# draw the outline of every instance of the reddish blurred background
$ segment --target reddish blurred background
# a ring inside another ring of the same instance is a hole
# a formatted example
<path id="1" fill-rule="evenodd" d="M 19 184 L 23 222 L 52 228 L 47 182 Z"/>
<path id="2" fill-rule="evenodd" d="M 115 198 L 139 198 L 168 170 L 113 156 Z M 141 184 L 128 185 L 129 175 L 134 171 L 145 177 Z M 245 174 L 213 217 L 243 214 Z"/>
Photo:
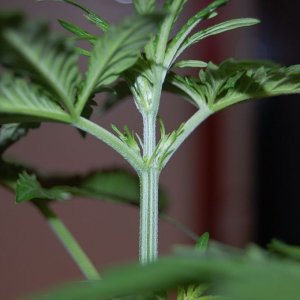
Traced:
<path id="1" fill-rule="evenodd" d="M 237 246 L 243 246 L 249 242 L 257 240 L 264 244 L 269 237 L 281 232 L 283 237 L 290 230 L 281 228 L 277 231 L 271 226 L 277 218 L 271 211 L 267 196 L 283 179 L 279 176 L 272 180 L 272 174 L 281 174 L 281 169 L 271 168 L 279 157 L 274 155 L 273 162 L 265 149 L 277 149 L 278 155 L 289 156 L 278 150 L 278 136 L 270 134 L 275 125 L 280 127 L 285 138 L 284 117 L 273 120 L 283 108 L 282 103 L 273 106 L 279 110 L 269 117 L 270 103 L 260 105 L 255 103 L 241 104 L 210 118 L 205 125 L 198 129 L 177 153 L 162 175 L 161 181 L 171 200 L 168 213 L 187 225 L 198 234 L 208 230 L 215 239 Z M 16 205 L 12 194 L 0 188 L 0 299 L 8 300 L 70 280 L 80 278 L 81 274 L 55 238 L 38 212 L 29 204 Z M 232 0 L 226 8 L 221 8 L 219 20 L 234 17 L 260 17 L 264 23 L 255 27 L 237 30 L 206 41 L 189 52 L 193 58 L 218 62 L 228 57 L 243 58 L 274 58 L 283 63 L 297 63 L 290 52 L 286 33 L 280 26 L 285 28 L 296 26 L 290 19 L 299 4 L 295 1 L 290 1 L 289 12 L 279 15 L 280 7 L 276 1 Z M 138 253 L 138 212 L 135 208 L 92 200 L 77 199 L 68 203 L 55 205 L 55 209 L 69 227 L 100 270 L 119 263 L 136 260 Z M 46 171 L 80 173 L 99 168 L 129 167 L 118 155 L 91 137 L 82 139 L 75 130 L 64 125 L 44 124 L 39 130 L 35 130 L 9 150 L 7 155 Z M 54 29 L 63 31 L 56 22 L 58 18 L 71 21 L 89 29 L 93 28 L 81 18 L 81 12 L 62 3 L 12 0 L 0 3 L 0 9 L 18 9 L 26 12 L 30 18 L 50 20 Z M 95 113 L 94 120 L 107 128 L 113 123 L 121 126 L 126 123 L 132 129 L 141 127 L 141 120 L 135 109 L 133 102 L 129 99 L 101 118 Z M 170 131 L 192 114 L 193 109 L 179 98 L 165 95 L 160 113 Z M 131 5 L 123 5 L 111 0 L 87 0 L 83 4 L 97 11 L 106 19 L 114 23 L 133 12 Z M 170 253 L 173 244 L 192 243 L 189 239 L 166 223 L 160 222 L 160 253 Z M 202 7 L 210 1 L 189 1 L 182 21 Z M 293 137 L 290 143 L 291 149 L 300 144 Z M 268 191 L 265 186 L 265 177 L 270 186 Z M 291 158 L 291 168 L 296 168 Z M 260 198 L 266 199 L 262 206 Z M 274 144 L 265 144 L 270 139 Z M 266 159 L 270 165 L 263 165 Z M 276 191 L 270 201 L 276 197 Z"/>

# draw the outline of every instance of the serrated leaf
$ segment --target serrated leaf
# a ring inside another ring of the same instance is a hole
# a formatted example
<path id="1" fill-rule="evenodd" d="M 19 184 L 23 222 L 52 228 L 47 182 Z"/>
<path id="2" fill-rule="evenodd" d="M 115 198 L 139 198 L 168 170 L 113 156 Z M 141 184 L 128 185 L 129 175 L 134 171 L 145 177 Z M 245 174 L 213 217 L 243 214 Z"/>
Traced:
<path id="1" fill-rule="evenodd" d="M 1 170 L 0 175 L 0 183 L 6 183 L 6 178 L 14 187 L 20 173 L 25 173 L 27 177 L 34 177 L 29 179 L 32 185 L 32 182 L 44 191 L 57 191 L 70 196 L 76 196 L 90 198 L 97 200 L 101 200 L 138 206 L 140 201 L 140 193 L 139 178 L 124 170 L 117 170 L 94 171 L 82 176 L 76 175 L 47 176 L 38 174 L 36 170 L 17 164 L 7 162 L 0 160 L 0 166 Z M 159 211 L 162 212 L 166 210 L 168 201 L 166 194 L 161 187 L 159 190 Z M 33 175 L 30 176 L 26 173 L 37 174 L 37 176 Z M 51 200 L 58 200 L 54 198 Z M 31 199 L 26 199 L 27 201 Z"/>
<path id="2" fill-rule="evenodd" d="M 227 21 L 221 23 L 208 28 L 202 30 L 192 35 L 191 37 L 187 38 L 177 51 L 175 58 L 179 56 L 181 54 L 188 48 L 192 45 L 210 36 L 216 35 L 227 31 L 243 27 L 250 26 L 254 25 L 259 23 L 259 20 L 251 18 L 244 18 L 240 19 L 235 19 Z"/>
<path id="3" fill-rule="evenodd" d="M 112 128 L 116 133 L 121 141 L 134 151 L 139 155 L 141 154 L 141 149 L 143 146 L 141 142 L 139 145 L 139 141 L 137 141 L 136 137 L 136 133 L 128 128 L 128 125 L 124 126 L 124 130 L 122 133 L 113 123 L 111 126 Z"/>
<path id="4" fill-rule="evenodd" d="M 283 67 L 277 66 L 269 62 L 255 61 L 243 61 L 227 60 L 218 66 L 212 63 L 209 64 L 206 70 L 200 70 L 198 81 L 192 77 L 182 77 L 178 75 L 173 76 L 172 83 L 185 92 L 195 101 L 199 107 L 203 104 L 208 106 L 211 110 L 215 112 L 242 101 L 253 99 L 289 94 L 300 93 L 300 65 L 296 65 L 288 67 Z"/>
<path id="5" fill-rule="evenodd" d="M 80 73 L 77 64 L 78 56 L 74 51 L 73 47 L 69 44 L 65 43 L 61 37 L 51 33 L 47 27 L 40 24 L 24 24 L 20 30 L 5 30 L 2 37 L 10 48 L 10 52 L 5 56 L 1 58 L 2 62 L 6 66 L 10 68 L 15 72 L 28 76 L 34 81 L 43 86 L 55 96 L 55 100 L 67 108 L 70 113 L 74 110 L 73 106 L 76 99 L 77 86 L 80 81 Z"/>
<path id="6" fill-rule="evenodd" d="M 2 125 L 0 123 L 0 157 L 5 152 L 7 148 L 16 142 L 21 138 L 27 134 L 30 129 L 34 129 L 39 127 L 39 123 L 31 123 L 25 124 L 14 123 L 10 124 L 6 124 Z"/>
<path id="7" fill-rule="evenodd" d="M 1 156 L 0 161 L 0 171 L 1 169 L 0 176 L 0 185 L 13 191 L 15 190 L 16 184 L 17 181 L 21 172 L 25 171 L 25 168 L 23 165 L 18 164 L 5 161 L 4 161 Z M 28 172 L 32 172 L 32 170 L 29 170 L 29 167 L 26 171 Z"/>
<path id="8" fill-rule="evenodd" d="M 177 52 L 180 47 L 184 42 L 188 36 L 192 31 L 200 22 L 209 18 L 215 15 L 215 11 L 220 7 L 226 4 L 229 0 L 216 0 L 210 4 L 202 10 L 198 12 L 191 18 L 188 21 L 179 31 L 171 41 L 168 46 L 165 57 L 164 62 L 164 67 L 170 67 L 176 59 L 178 57 Z"/>
<path id="9" fill-rule="evenodd" d="M 168 40 L 174 24 L 175 23 L 187 0 L 166 0 L 162 10 L 166 12 L 166 16 L 163 21 L 160 25 L 157 35 L 152 37 L 152 38 L 146 46 L 145 51 L 148 60 L 153 61 L 153 60 L 157 63 L 162 65 Z"/>
<path id="10" fill-rule="evenodd" d="M 137 13 L 142 15 L 144 14 L 153 12 L 155 10 L 156 0 L 134 0 L 133 3 L 135 8 L 137 12 Z"/>
<path id="11" fill-rule="evenodd" d="M 89 9 L 83 5 L 78 2 L 71 0 L 53 0 L 55 1 L 64 2 L 78 8 L 84 12 L 85 14 L 85 18 L 93 24 L 95 25 L 103 31 L 106 32 L 109 28 L 109 23 L 94 12 Z"/>
<path id="12" fill-rule="evenodd" d="M 16 78 L 8 76 L 0 79 L 0 124 L 8 122 L 10 123 L 23 122 L 39 122 L 48 120 L 70 123 L 70 116 L 56 103 L 46 94 L 42 88 L 24 79 Z"/>
<path id="13" fill-rule="evenodd" d="M 32 200 L 40 199 L 57 200 L 64 200 L 68 199 L 70 195 L 65 191 L 58 188 L 52 188 L 48 189 L 42 188 L 35 175 L 30 175 L 25 172 L 21 173 L 16 185 L 16 203 L 20 203 Z"/>
<path id="14" fill-rule="evenodd" d="M 203 102 L 201 98 L 198 95 L 198 93 L 196 89 L 195 90 L 196 82 L 195 84 L 196 79 L 192 77 L 186 77 L 178 75 L 174 73 L 170 73 L 166 78 L 166 80 L 164 84 L 164 89 L 169 92 L 177 94 L 183 96 L 185 100 L 186 100 L 195 106 L 199 108 Z"/>
<path id="15" fill-rule="evenodd" d="M 76 41 L 80 40 L 84 40 L 88 41 L 91 45 L 94 45 L 98 38 L 98 37 L 90 33 L 76 25 L 71 23 L 64 20 L 58 20 L 62 27 L 63 27 L 67 30 L 75 35 L 75 37 L 73 39 Z M 80 47 L 75 47 L 74 51 L 79 55 L 90 57 L 90 51 Z"/>
<path id="16" fill-rule="evenodd" d="M 65 28 L 68 31 L 72 33 L 80 40 L 87 40 L 93 43 L 96 39 L 97 41 L 97 36 L 94 35 L 90 33 L 76 25 L 72 23 L 68 22 L 64 20 L 58 20 L 61 26 Z"/>
<path id="17" fill-rule="evenodd" d="M 120 25 L 115 27 L 111 27 L 109 31 L 97 41 L 93 50 L 92 50 L 85 82 L 81 95 L 80 95 L 77 109 L 81 111 L 95 90 L 100 87 L 111 83 L 118 78 L 120 74 L 133 65 L 139 57 L 141 48 L 145 45 L 158 23 L 161 19 L 161 15 L 146 15 L 144 16 L 136 16 L 128 19 Z"/>

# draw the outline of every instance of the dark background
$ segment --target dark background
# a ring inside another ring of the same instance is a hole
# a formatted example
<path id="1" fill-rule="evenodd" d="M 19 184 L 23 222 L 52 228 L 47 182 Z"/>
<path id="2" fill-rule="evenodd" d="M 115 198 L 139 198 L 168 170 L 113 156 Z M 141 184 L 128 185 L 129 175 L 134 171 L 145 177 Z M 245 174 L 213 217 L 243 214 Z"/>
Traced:
<path id="1" fill-rule="evenodd" d="M 257 159 L 257 214 L 258 220 L 256 230 L 257 241 L 262 245 L 267 244 L 273 236 L 289 243 L 300 244 L 299 212 L 300 208 L 299 202 L 300 196 L 299 192 L 300 166 L 300 147 L 299 120 L 300 104 L 298 95 L 274 98 L 271 103 L 267 101 L 259 105 L 258 120 L 256 125 L 258 134 Z M 261 18 L 264 20 L 260 34 L 260 39 L 265 42 L 262 54 L 265 58 L 274 60 L 284 65 L 299 64 L 300 57 L 299 18 L 300 2 L 295 0 L 289 1 L 284 4 L 280 1 L 259 1 Z"/>

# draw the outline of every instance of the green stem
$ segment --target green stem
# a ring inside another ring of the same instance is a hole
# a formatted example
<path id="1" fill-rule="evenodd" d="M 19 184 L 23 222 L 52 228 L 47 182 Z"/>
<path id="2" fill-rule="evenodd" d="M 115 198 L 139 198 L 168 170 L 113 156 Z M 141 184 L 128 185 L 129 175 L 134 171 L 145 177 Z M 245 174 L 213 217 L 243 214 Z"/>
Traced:
<path id="1" fill-rule="evenodd" d="M 97 270 L 91 262 L 90 260 L 78 243 L 64 224 L 45 202 L 39 201 L 34 202 L 35 205 L 47 220 L 49 225 L 54 233 L 58 238 L 71 256 L 81 271 L 88 280 L 97 280 L 101 279 L 101 278 Z"/>
<path id="2" fill-rule="evenodd" d="M 140 219 L 140 262 L 145 264 L 156 260 L 158 253 L 158 195 L 159 173 L 155 160 L 148 166 L 146 163 L 146 167 L 139 173 L 141 185 L 141 196 Z M 147 162 L 153 154 L 156 144 L 156 114 L 149 113 L 151 114 L 145 114 L 143 118 L 144 126 L 144 158 Z"/>
<path id="3" fill-rule="evenodd" d="M 141 183 L 141 196 L 140 219 L 140 263 L 145 264 L 152 262 L 156 260 L 158 255 L 158 188 L 159 172 L 154 168 L 150 168 L 149 170 L 142 172 L 140 177 Z"/>
<path id="4" fill-rule="evenodd" d="M 84 118 L 80 117 L 73 125 L 78 128 L 94 136 L 108 145 L 112 148 L 127 160 L 133 168 L 137 171 L 141 170 L 143 167 L 143 162 L 141 157 L 135 152 L 126 145 L 118 138 L 107 130 L 100 126 Z"/>
<path id="5" fill-rule="evenodd" d="M 171 150 L 169 155 L 163 162 L 162 168 L 164 167 L 172 156 L 180 146 L 195 129 L 207 118 L 213 113 L 207 106 L 203 105 L 202 105 L 200 109 L 184 124 L 182 134 L 179 135 L 173 145 L 172 144 Z"/>

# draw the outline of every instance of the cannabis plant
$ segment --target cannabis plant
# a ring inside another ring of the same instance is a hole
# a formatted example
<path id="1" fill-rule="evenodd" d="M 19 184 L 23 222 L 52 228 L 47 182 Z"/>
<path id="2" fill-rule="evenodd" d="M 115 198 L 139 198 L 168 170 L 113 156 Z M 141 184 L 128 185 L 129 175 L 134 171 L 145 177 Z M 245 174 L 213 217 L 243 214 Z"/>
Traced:
<path id="1" fill-rule="evenodd" d="M 291 263 L 270 258 L 264 251 L 253 247 L 244 254 L 216 245 L 208 256 L 204 255 L 208 240 L 207 233 L 201 237 L 195 249 L 180 249 L 175 256 L 158 260 L 158 228 L 159 208 L 163 210 L 163 195 L 159 196 L 159 176 L 176 151 L 192 132 L 210 115 L 242 101 L 300 92 L 300 66 L 285 67 L 269 62 L 227 60 L 218 65 L 200 60 L 182 60 L 181 55 L 190 47 L 208 37 L 239 28 L 258 24 L 258 20 L 250 18 L 228 20 L 206 28 L 199 27 L 205 20 L 215 18 L 220 7 L 226 4 L 228 0 L 216 0 L 195 14 L 176 32 L 178 18 L 184 9 L 187 0 L 165 0 L 162 8 L 155 0 L 133 0 L 135 14 L 116 25 L 109 23 L 95 12 L 72 0 L 61 0 L 82 10 L 86 19 L 97 27 L 99 34 L 95 35 L 76 25 L 64 20 L 58 22 L 72 34 L 72 41 L 51 31 L 45 24 L 28 21 L 18 14 L 2 14 L 0 18 L 0 59 L 3 67 L 0 83 L 0 123 L 1 183 L 16 192 L 16 203 L 30 201 L 41 211 L 88 281 L 74 284 L 56 292 L 36 297 L 42 299 L 108 299 L 125 296 L 129 299 L 166 299 L 166 289 L 178 288 L 178 299 L 220 299 L 216 296 L 204 296 L 219 281 L 221 288 L 213 291 L 237 299 L 277 299 L 277 292 L 267 298 L 264 289 L 254 279 L 257 273 L 260 283 L 273 278 L 277 271 L 282 275 L 273 281 L 297 291 L 300 269 Z M 102 281 L 97 270 L 64 225 L 51 209 L 51 202 L 70 199 L 74 195 L 111 199 L 135 204 L 140 207 L 139 256 L 140 264 L 108 275 Z M 47 178 L 39 174 L 37 170 L 8 161 L 2 154 L 8 147 L 42 122 L 54 122 L 67 124 L 77 129 L 84 136 L 88 133 L 108 145 L 125 159 L 136 173 L 136 178 L 122 171 L 93 173 L 87 176 L 68 178 Z M 118 128 L 114 125 L 108 130 L 89 119 L 96 104 L 93 100 L 96 95 L 103 92 L 110 94 L 101 109 L 106 110 L 131 95 L 143 122 L 143 133 L 141 137 L 128 127 Z M 195 113 L 171 132 L 166 131 L 163 119 L 157 117 L 163 90 L 179 95 L 195 107 Z M 78 61 L 80 56 L 87 58 L 87 67 L 84 73 L 79 70 Z M 182 76 L 186 67 L 198 70 L 198 76 Z M 81 48 L 75 43 L 82 40 L 89 42 L 89 47 Z M 287 274 L 291 280 L 287 280 L 282 274 Z M 140 196 L 136 195 L 140 186 Z M 157 126 L 160 134 L 156 136 Z"/>

